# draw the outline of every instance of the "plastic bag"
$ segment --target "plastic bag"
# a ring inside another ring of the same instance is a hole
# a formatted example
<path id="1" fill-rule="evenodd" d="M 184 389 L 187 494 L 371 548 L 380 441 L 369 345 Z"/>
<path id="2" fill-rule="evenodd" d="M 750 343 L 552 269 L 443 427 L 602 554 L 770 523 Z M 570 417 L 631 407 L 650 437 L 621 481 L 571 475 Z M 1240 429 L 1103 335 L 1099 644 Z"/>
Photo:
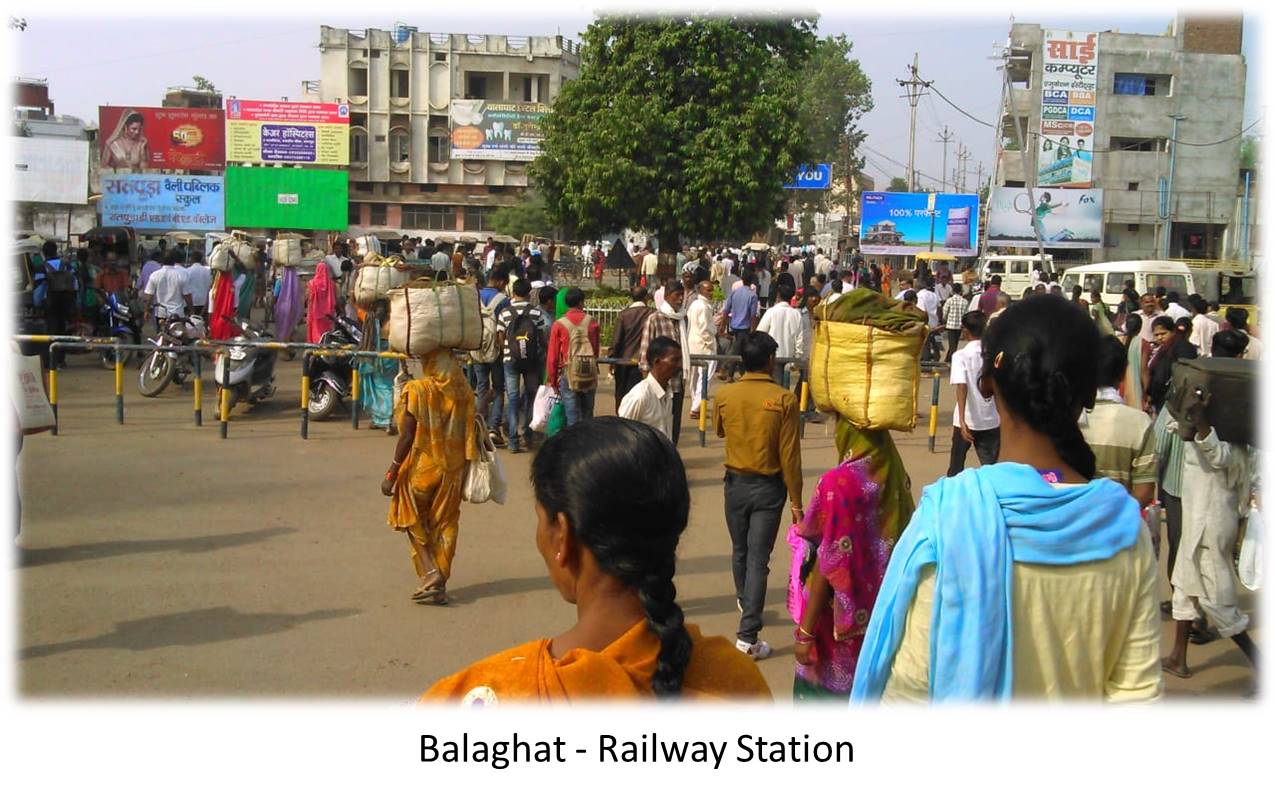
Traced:
<path id="1" fill-rule="evenodd" d="M 23 434 L 33 434 L 53 429 L 56 423 L 51 405 L 45 393 L 41 364 L 39 356 L 25 356 L 15 355 L 14 359 L 18 365 L 13 394 Z"/>
<path id="2" fill-rule="evenodd" d="M 566 426 L 566 420 L 565 407 L 559 402 L 555 402 L 550 412 L 546 430 L 547 437 L 551 437 L 562 431 Z"/>
<path id="3" fill-rule="evenodd" d="M 467 462 L 462 489 L 462 499 L 472 503 L 483 503 L 489 501 L 504 505 L 507 494 L 507 485 L 502 467 L 488 433 L 486 425 L 481 416 L 476 416 L 474 433 L 478 438 L 479 459 Z"/>
<path id="4" fill-rule="evenodd" d="M 537 391 L 533 406 L 532 419 L 529 427 L 536 432 L 544 432 L 548 425 L 553 408 L 559 404 L 559 397 L 546 385 L 541 385 Z"/>
<path id="5" fill-rule="evenodd" d="M 1250 512 L 1239 554 L 1237 570 L 1240 581 L 1248 590 L 1255 591 L 1261 589 L 1263 573 L 1262 552 L 1262 539 L 1264 532 L 1264 524 L 1260 510 L 1255 507 Z"/>

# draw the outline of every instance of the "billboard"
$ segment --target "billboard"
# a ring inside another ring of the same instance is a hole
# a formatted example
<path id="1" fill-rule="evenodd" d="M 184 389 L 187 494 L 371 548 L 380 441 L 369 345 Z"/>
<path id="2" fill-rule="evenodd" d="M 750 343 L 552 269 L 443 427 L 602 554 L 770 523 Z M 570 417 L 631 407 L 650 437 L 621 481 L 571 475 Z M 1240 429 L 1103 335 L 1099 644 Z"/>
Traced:
<path id="1" fill-rule="evenodd" d="M 455 159 L 518 161 L 533 161 L 540 153 L 540 144 L 543 139 L 541 120 L 550 111 L 547 103 L 497 102 L 482 100 L 454 100 L 450 104 L 451 122 L 451 157 Z"/>
<path id="2" fill-rule="evenodd" d="M 10 137 L 13 162 L 13 200 L 22 202 L 53 203 L 75 205 L 86 205 L 88 200 L 89 141 L 55 138 Z"/>
<path id="3" fill-rule="evenodd" d="M 1096 96 L 1098 89 L 1097 53 L 1097 34 L 1046 29 L 1043 42 L 1043 67 L 1041 113 L 1041 134 L 1038 140 L 1038 185 L 1086 188 L 1093 184 L 1092 163 L 1096 121 Z"/>
<path id="4" fill-rule="evenodd" d="M 860 249 L 863 254 L 890 255 L 909 255 L 931 250 L 958 256 L 972 256 L 978 253 L 979 197 L 974 194 L 946 194 L 863 192 L 861 196 Z"/>
<path id="5" fill-rule="evenodd" d="M 99 114 L 100 161 L 103 168 L 127 172 L 139 172 L 147 170 L 221 170 L 225 163 L 224 113 L 219 109 L 167 108 L 148 107 L 100 106 Z"/>
<path id="6" fill-rule="evenodd" d="M 342 170 L 245 167 L 229 166 L 226 172 L 226 192 L 232 200 L 227 207 L 226 223 L 228 227 L 305 229 L 310 230 L 345 230 L 348 223 L 348 174 Z"/>
<path id="7" fill-rule="evenodd" d="M 986 235 L 988 246 L 1021 247 L 1037 247 L 1034 225 L 1039 227 L 1041 238 L 1047 248 L 1081 249 L 1102 247 L 1103 226 L 1102 204 L 1103 194 L 1102 189 L 1078 189 L 1039 187 L 1032 190 L 1033 204 L 1027 190 L 1022 188 L 993 187 L 990 197 Z"/>
<path id="8" fill-rule="evenodd" d="M 99 206 L 103 226 L 131 227 L 139 230 L 172 231 L 219 231 L 224 229 L 224 195 L 223 177 L 118 173 L 102 176 L 102 196 Z"/>
<path id="9" fill-rule="evenodd" d="M 813 190 L 830 188 L 831 182 L 831 168 L 829 164 L 816 164 L 812 165 L 803 165 L 799 167 L 791 182 L 785 185 L 784 189 L 792 189 Z"/>
<path id="10" fill-rule="evenodd" d="M 350 112 L 347 104 L 259 101 L 228 99 L 225 116 L 226 160 L 232 163 L 295 163 L 340 166 L 349 165 Z"/>

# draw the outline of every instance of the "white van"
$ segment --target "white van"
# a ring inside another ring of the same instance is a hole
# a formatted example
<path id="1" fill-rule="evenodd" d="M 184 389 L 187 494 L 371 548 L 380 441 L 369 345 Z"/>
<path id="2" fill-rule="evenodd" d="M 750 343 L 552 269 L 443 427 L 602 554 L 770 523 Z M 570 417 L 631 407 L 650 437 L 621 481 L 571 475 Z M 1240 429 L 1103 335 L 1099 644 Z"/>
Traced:
<path id="1" fill-rule="evenodd" d="M 1007 293 L 1011 299 L 1020 299 L 1026 290 L 1033 286 L 1032 273 L 1039 269 L 1047 274 L 1054 274 L 1054 263 L 1052 255 L 1046 253 L 1043 270 L 1041 267 L 1041 259 L 1039 253 L 1032 255 L 1008 255 L 992 253 L 986 253 L 980 257 L 977 268 L 977 273 L 985 287 L 992 277 L 997 275 L 1001 277 L 1001 290 Z"/>
<path id="2" fill-rule="evenodd" d="M 1196 291 L 1194 279 L 1190 269 L 1181 263 L 1159 260 L 1143 260 L 1139 261 L 1122 261 L 1090 264 L 1067 269 L 1061 281 L 1064 292 L 1069 297 L 1074 286 L 1080 285 L 1086 301 L 1093 290 L 1100 291 L 1103 302 L 1114 311 L 1121 300 L 1126 281 L 1132 280 L 1134 288 L 1140 296 L 1149 293 L 1154 294 L 1158 287 L 1164 287 L 1167 292 L 1175 292 L 1183 299 Z"/>

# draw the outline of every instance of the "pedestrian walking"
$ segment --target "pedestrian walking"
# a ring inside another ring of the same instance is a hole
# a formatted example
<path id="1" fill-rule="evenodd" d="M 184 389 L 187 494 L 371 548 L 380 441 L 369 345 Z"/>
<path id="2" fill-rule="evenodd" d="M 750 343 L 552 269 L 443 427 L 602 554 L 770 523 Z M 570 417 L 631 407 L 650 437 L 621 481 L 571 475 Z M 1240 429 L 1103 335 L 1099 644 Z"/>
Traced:
<path id="1" fill-rule="evenodd" d="M 184 276 L 186 284 L 186 291 L 190 298 L 191 304 L 189 311 L 189 315 L 207 319 L 208 302 L 212 284 L 212 272 L 204 262 L 204 255 L 197 251 L 192 254 L 192 262 L 184 270 Z"/>
<path id="2" fill-rule="evenodd" d="M 326 262 L 322 261 L 316 264 L 314 277 L 307 284 L 307 343 L 318 344 L 324 333 L 332 329 L 334 324 L 333 317 L 336 312 L 337 294 L 337 287 Z"/>
<path id="3" fill-rule="evenodd" d="M 1136 503 L 1121 485 L 1097 477 L 1095 460 L 1076 423 L 1082 409 L 1094 401 L 1098 382 L 1091 355 L 1099 346 L 1099 334 L 1083 309 L 1060 298 L 1046 296 L 1017 302 L 989 327 L 983 341 L 989 362 L 979 389 L 994 396 L 1002 429 L 1001 462 L 940 480 L 926 489 L 906 530 L 894 546 L 855 672 L 851 701 L 1005 701 L 1011 699 L 1146 701 L 1161 695 L 1160 624 L 1155 604 L 1157 585 L 1151 544 Z"/>
<path id="4" fill-rule="evenodd" d="M 755 293 L 751 289 L 753 276 L 746 272 L 738 284 L 727 293 L 724 304 L 720 312 L 722 319 L 722 331 L 732 340 L 730 354 L 740 356 L 745 333 L 751 332 L 756 328 L 759 314 L 759 304 Z M 743 368 L 737 363 L 731 363 L 726 370 L 733 379 Z"/>
<path id="5" fill-rule="evenodd" d="M 547 370 L 549 385 L 555 388 L 563 405 L 568 427 L 593 417 L 598 378 L 597 362 L 599 355 L 599 326 L 597 321 L 583 310 L 584 294 L 579 287 L 567 289 L 565 297 L 567 313 L 552 324 L 548 343 Z"/>
<path id="6" fill-rule="evenodd" d="M 991 465 L 998 461 L 1001 435 L 999 418 L 995 402 L 979 389 L 984 369 L 985 351 L 982 340 L 987 324 L 986 317 L 979 311 L 970 311 L 962 317 L 962 340 L 969 342 L 953 358 L 950 371 L 950 383 L 955 386 L 956 400 L 953 413 L 953 430 L 951 454 L 947 476 L 954 477 L 965 469 L 965 462 L 970 446 L 974 447 L 981 466 Z"/>
<path id="7" fill-rule="evenodd" d="M 708 280 L 702 280 L 697 284 L 687 311 L 687 338 L 690 355 L 716 356 L 718 354 L 714 323 L 714 309 L 711 301 L 712 285 Z M 693 420 L 698 420 L 705 400 L 705 385 L 711 381 L 716 371 L 717 360 L 708 360 L 693 364 L 691 374 L 691 387 L 692 399 L 689 417 Z"/>
<path id="8" fill-rule="evenodd" d="M 41 247 L 44 264 L 32 273 L 33 288 L 32 303 L 35 308 L 43 310 L 46 320 L 46 329 L 50 335 L 67 335 L 75 312 L 76 296 L 79 289 L 79 283 L 70 258 L 59 258 L 56 242 L 46 240 Z"/>
<path id="9" fill-rule="evenodd" d="M 492 443 L 499 447 L 507 446 L 507 439 L 500 423 L 505 395 L 505 374 L 497 320 L 501 311 L 510 304 L 506 291 L 509 280 L 509 273 L 501 265 L 490 272 L 486 286 L 479 291 L 482 332 L 479 349 L 471 353 L 477 398 L 477 413 L 486 420 Z"/>
<path id="10" fill-rule="evenodd" d="M 944 304 L 942 309 L 947 340 L 947 350 L 944 360 L 951 365 L 961 339 L 963 327 L 962 320 L 969 308 L 969 302 L 964 295 L 963 286 L 955 283 L 952 287 L 952 294 Z"/>
<path id="11" fill-rule="evenodd" d="M 804 348 L 804 325 L 801 311 L 790 304 L 796 293 L 791 286 L 785 284 L 779 287 L 778 302 L 766 310 L 757 326 L 757 332 L 765 333 L 775 340 L 777 346 L 776 357 L 802 361 L 808 356 Z M 773 376 L 776 383 L 783 384 L 782 376 L 788 365 L 777 366 Z"/>
<path id="12" fill-rule="evenodd" d="M 678 342 L 666 336 L 658 336 L 649 342 L 647 352 L 650 368 L 646 376 L 627 393 L 619 404 L 617 415 L 623 418 L 643 423 L 659 431 L 672 440 L 674 420 L 672 381 L 683 372 L 683 350 Z"/>
<path id="13" fill-rule="evenodd" d="M 640 370 L 636 364 L 641 346 L 647 318 L 653 311 L 647 301 L 649 294 L 645 286 L 635 286 L 630 290 L 631 303 L 618 314 L 612 337 L 612 343 L 607 356 L 614 360 L 632 361 L 633 365 L 612 365 L 611 369 L 615 393 L 615 404 L 618 408 L 625 395 L 642 379 Z"/>
<path id="14" fill-rule="evenodd" d="M 412 551 L 412 560 L 420 584 L 410 599 L 420 604 L 447 604 L 446 584 L 451 574 L 458 537 L 461 495 L 466 463 L 478 459 L 474 395 L 463 372 L 447 348 L 439 349 L 419 359 L 423 376 L 405 383 L 395 411 L 399 437 L 391 464 L 381 485 L 383 495 L 391 497 L 388 525 L 407 535 Z"/>
<path id="15" fill-rule="evenodd" d="M 772 648 L 760 638 L 770 560 L 786 499 L 790 504 L 793 524 L 802 522 L 802 481 L 797 398 L 772 381 L 777 343 L 766 333 L 741 332 L 740 348 L 746 373 L 740 381 L 718 389 L 716 428 L 717 436 L 725 438 L 725 514 L 732 545 L 732 571 L 737 605 L 741 611 L 736 647 L 756 660 L 769 656 Z"/>
<path id="16" fill-rule="evenodd" d="M 638 355 L 639 368 L 644 372 L 649 371 L 648 349 L 650 341 L 657 337 L 664 336 L 676 341 L 683 356 L 682 371 L 673 377 L 668 387 L 672 394 L 672 408 L 673 416 L 670 436 L 675 446 L 680 438 L 681 418 L 686 384 L 690 379 L 690 362 L 684 355 L 689 349 L 686 314 L 682 304 L 684 289 L 680 283 L 670 280 L 665 287 L 664 301 L 657 305 L 656 311 L 647 318 Z"/>
<path id="17" fill-rule="evenodd" d="M 163 329 L 169 321 L 185 316 L 187 307 L 193 302 L 184 271 L 178 266 L 176 252 L 167 252 L 163 257 L 163 263 L 160 270 L 152 274 L 143 293 L 147 309 L 147 317 L 155 319 L 156 329 Z"/>
<path id="18" fill-rule="evenodd" d="M 1126 405 L 1118 389 L 1127 374 L 1127 348 L 1114 337 L 1104 335 L 1095 356 L 1099 387 L 1093 409 L 1082 414 L 1080 421 L 1081 431 L 1094 455 L 1098 476 L 1112 479 L 1126 488 L 1143 509 L 1151 504 L 1155 497 L 1157 465 L 1155 455 L 1156 442 L 1151 421 L 1146 413 Z"/>
<path id="19" fill-rule="evenodd" d="M 514 282 L 512 302 L 497 313 L 497 329 L 501 347 L 505 382 L 505 405 L 507 444 L 509 452 L 516 454 L 529 447 L 532 439 L 531 421 L 534 401 L 544 373 L 545 363 L 544 312 L 530 302 L 531 284 L 526 280 L 521 278 Z"/>

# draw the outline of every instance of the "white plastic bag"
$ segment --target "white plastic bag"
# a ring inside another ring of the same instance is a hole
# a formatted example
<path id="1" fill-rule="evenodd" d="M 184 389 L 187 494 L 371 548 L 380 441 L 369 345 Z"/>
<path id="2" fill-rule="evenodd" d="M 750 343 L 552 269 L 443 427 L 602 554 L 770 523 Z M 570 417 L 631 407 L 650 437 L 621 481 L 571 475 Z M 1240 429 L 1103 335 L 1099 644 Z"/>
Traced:
<path id="1" fill-rule="evenodd" d="M 467 462 L 462 491 L 462 499 L 471 503 L 483 503 L 489 501 L 504 505 L 507 494 L 507 486 L 502 467 L 488 433 L 483 417 L 479 416 L 475 418 L 475 433 L 478 438 L 479 459 Z"/>
<path id="2" fill-rule="evenodd" d="M 53 429 L 56 421 L 45 391 L 40 360 L 39 356 L 20 356 L 15 353 L 17 371 L 13 395 L 18 412 L 23 434 L 33 434 Z"/>
<path id="3" fill-rule="evenodd" d="M 1250 511 L 1242 545 L 1239 552 L 1238 575 L 1242 584 L 1251 591 L 1258 591 L 1261 587 L 1263 574 L 1262 551 L 1262 538 L 1265 531 L 1261 511 L 1255 507 Z"/>
<path id="4" fill-rule="evenodd" d="M 533 412 L 530 427 L 534 432 L 544 432 L 547 427 L 550 416 L 554 406 L 559 400 L 558 395 L 550 389 L 549 385 L 541 385 L 538 389 L 533 405 Z"/>

